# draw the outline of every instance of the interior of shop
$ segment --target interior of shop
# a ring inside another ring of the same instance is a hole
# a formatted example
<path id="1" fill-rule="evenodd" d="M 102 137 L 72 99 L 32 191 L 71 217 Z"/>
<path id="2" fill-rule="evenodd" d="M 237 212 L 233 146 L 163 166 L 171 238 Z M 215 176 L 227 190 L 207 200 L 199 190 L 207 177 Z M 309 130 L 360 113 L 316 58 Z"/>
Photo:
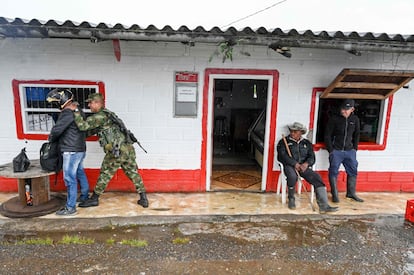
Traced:
<path id="1" fill-rule="evenodd" d="M 233 190 L 260 191 L 263 153 L 263 144 L 265 133 L 266 109 L 267 102 L 268 84 L 268 80 L 248 79 L 216 79 L 214 85 L 214 108 L 213 131 L 213 158 L 211 186 L 211 191 L 226 190 Z"/>

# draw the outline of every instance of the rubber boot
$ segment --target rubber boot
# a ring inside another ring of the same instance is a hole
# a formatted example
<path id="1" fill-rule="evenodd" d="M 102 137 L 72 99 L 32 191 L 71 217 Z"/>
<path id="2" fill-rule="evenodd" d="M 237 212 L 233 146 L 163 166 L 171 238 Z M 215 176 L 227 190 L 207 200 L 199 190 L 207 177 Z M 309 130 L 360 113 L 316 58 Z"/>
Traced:
<path id="1" fill-rule="evenodd" d="M 331 207 L 328 203 L 328 201 L 326 187 L 322 186 L 323 187 L 319 187 L 316 189 L 316 193 L 317 203 L 319 207 L 319 210 L 320 214 L 328 213 L 330 212 L 334 212 L 338 211 L 338 207 Z"/>
<path id="2" fill-rule="evenodd" d="M 337 186 L 337 178 L 331 177 L 330 176 L 329 181 L 331 190 L 332 198 L 332 202 L 337 203 L 339 203 L 338 193 Z"/>
<path id="3" fill-rule="evenodd" d="M 360 198 L 356 195 L 356 176 L 347 176 L 347 189 L 346 198 L 350 198 L 348 199 L 354 200 L 358 202 L 363 202 L 364 200 Z"/>
<path id="4" fill-rule="evenodd" d="M 147 208 L 149 205 L 149 203 L 147 199 L 146 192 L 141 192 L 143 193 L 139 193 L 140 197 L 140 198 L 137 202 L 137 204 L 143 206 L 141 207 Z"/>
<path id="5" fill-rule="evenodd" d="M 93 192 L 92 196 L 85 201 L 78 204 L 80 205 L 77 206 L 82 207 L 91 207 L 98 206 L 99 204 L 99 195 L 94 192 Z"/>
<path id="6" fill-rule="evenodd" d="M 288 208 L 294 210 L 292 209 L 296 209 L 295 200 L 295 195 L 294 197 L 295 192 L 295 188 L 293 187 L 288 187 Z"/>

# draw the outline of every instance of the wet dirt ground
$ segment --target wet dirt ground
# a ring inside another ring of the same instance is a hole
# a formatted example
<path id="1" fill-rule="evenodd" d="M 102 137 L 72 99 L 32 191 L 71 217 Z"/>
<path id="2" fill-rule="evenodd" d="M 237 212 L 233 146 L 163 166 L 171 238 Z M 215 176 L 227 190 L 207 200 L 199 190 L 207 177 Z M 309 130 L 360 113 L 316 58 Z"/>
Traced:
<path id="1" fill-rule="evenodd" d="M 0 274 L 7 274 L 414 274 L 414 226 L 401 216 L 390 215 L 352 218 L 309 219 L 305 217 L 292 220 L 282 218 L 274 221 L 258 222 L 206 222 L 178 223 L 162 225 L 149 225 L 107 226 L 98 230 L 71 231 L 71 229 L 35 232 L 2 231 L 0 235 Z M 61 244 L 64 235 L 93 240 L 93 244 Z M 47 244 L 28 244 L 28 240 L 44 240 L 49 237 L 53 242 Z M 143 240 L 147 245 L 137 246 L 123 243 L 129 240 Z"/>

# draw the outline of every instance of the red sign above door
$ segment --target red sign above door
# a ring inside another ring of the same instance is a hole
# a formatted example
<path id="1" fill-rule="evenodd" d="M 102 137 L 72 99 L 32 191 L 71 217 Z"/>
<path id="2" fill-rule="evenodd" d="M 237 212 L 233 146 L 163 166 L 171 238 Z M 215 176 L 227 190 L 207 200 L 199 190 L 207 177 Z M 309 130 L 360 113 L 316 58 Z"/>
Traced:
<path id="1" fill-rule="evenodd" d="M 198 82 L 198 73 L 190 72 L 176 72 L 175 77 L 175 81 L 178 82 L 196 83 Z"/>

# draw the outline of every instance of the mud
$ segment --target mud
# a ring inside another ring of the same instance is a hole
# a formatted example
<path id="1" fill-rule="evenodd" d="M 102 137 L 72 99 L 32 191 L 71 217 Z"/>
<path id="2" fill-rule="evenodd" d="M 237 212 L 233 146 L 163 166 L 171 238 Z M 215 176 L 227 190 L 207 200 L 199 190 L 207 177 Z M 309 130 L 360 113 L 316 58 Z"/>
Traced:
<path id="1" fill-rule="evenodd" d="M 414 225 L 407 222 L 400 216 L 386 216 L 384 217 L 349 219 L 322 219 L 310 220 L 306 219 L 257 222 L 199 222 L 158 225 L 131 225 L 125 226 L 111 225 L 95 230 L 74 231 L 69 228 L 62 230 L 44 231 L 2 232 L 0 239 L 0 260 L 1 274 L 237 274 L 414 274 Z M 64 235 L 77 236 L 93 239 L 94 244 L 59 244 Z M 40 239 L 51 238 L 54 244 L 31 245 L 18 242 L 36 238 Z M 148 245 L 140 247 L 122 244 L 122 240 L 144 240 Z"/>

